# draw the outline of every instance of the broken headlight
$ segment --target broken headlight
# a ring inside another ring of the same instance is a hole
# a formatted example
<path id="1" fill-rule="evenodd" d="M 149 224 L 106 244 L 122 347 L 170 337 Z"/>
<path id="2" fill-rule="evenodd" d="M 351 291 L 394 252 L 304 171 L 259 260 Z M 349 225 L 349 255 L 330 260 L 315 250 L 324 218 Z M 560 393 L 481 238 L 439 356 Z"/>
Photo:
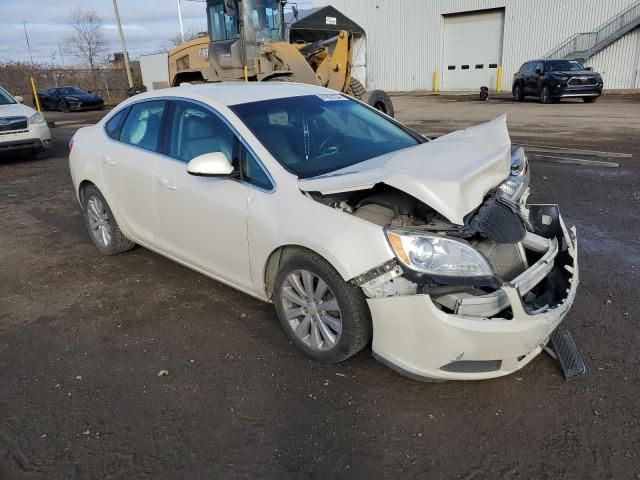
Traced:
<path id="1" fill-rule="evenodd" d="M 518 202 L 523 196 L 529 186 L 530 180 L 530 175 L 528 161 L 527 157 L 523 148 L 520 147 L 512 153 L 511 162 L 511 169 L 509 178 L 504 183 L 499 186 L 499 190 L 505 197 L 514 202 Z"/>
<path id="2" fill-rule="evenodd" d="M 493 269 L 485 257 L 466 242 L 442 236 L 404 231 L 393 230 L 385 230 L 387 237 L 396 255 L 403 264 L 413 270 L 435 276 L 450 277 L 494 277 Z"/>

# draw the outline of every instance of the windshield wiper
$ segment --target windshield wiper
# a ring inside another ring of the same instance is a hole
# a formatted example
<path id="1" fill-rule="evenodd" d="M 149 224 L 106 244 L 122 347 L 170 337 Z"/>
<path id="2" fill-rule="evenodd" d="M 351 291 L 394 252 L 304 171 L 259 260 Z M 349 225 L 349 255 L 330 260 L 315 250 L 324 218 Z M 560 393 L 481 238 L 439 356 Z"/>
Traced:
<path id="1" fill-rule="evenodd" d="M 310 139 L 309 128 L 307 120 L 306 115 L 303 115 L 303 122 L 304 138 L 305 160 L 307 161 L 309 160 L 310 148 Z"/>

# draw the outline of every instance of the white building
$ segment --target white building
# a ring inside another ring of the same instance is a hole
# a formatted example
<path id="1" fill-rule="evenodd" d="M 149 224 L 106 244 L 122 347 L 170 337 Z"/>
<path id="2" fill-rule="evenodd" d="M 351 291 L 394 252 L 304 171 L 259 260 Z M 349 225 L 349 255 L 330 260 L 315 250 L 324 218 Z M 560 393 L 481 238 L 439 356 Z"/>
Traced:
<path id="1" fill-rule="evenodd" d="M 510 91 L 513 75 L 525 61 L 549 56 L 560 57 L 586 58 L 585 63 L 602 74 L 606 89 L 640 89 L 640 2 L 636 0 L 313 0 L 314 7 L 332 5 L 363 28 L 367 33 L 366 60 L 367 67 L 366 80 L 368 88 L 378 88 L 390 91 L 432 90 L 436 81 L 440 90 L 476 90 L 483 84 L 494 90 L 498 87 L 498 72 L 502 72 L 501 83 L 503 91 Z"/>

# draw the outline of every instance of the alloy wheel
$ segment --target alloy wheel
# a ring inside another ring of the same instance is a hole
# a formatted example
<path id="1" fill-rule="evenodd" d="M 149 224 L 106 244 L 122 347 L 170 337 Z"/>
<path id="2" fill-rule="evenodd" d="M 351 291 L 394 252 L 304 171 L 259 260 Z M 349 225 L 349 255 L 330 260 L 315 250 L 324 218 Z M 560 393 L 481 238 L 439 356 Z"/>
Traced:
<path id="1" fill-rule="evenodd" d="M 113 234 L 113 230 L 110 216 L 102 200 L 96 196 L 91 196 L 87 203 L 87 216 L 89 223 L 91 234 L 98 243 L 104 247 L 108 247 L 112 240 Z"/>
<path id="2" fill-rule="evenodd" d="M 548 87 L 544 87 L 542 91 L 541 97 L 542 103 L 546 103 L 545 104 L 550 102 L 550 93 Z"/>
<path id="3" fill-rule="evenodd" d="M 285 278 L 282 289 L 282 305 L 288 323 L 294 334 L 304 343 L 312 349 L 319 352 L 329 350 L 337 344 L 342 332 L 342 321 L 341 310 L 337 299 L 325 281 L 317 275 L 307 270 L 294 270 Z"/>

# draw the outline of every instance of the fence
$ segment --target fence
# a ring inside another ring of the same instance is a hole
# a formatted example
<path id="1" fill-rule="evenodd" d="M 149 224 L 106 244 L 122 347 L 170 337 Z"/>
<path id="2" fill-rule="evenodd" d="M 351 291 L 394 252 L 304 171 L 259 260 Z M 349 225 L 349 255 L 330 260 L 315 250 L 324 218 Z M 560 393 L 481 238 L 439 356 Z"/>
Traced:
<path id="1" fill-rule="evenodd" d="M 25 99 L 25 103 L 33 103 L 33 96 L 29 77 L 35 78 L 37 90 L 42 90 L 60 86 L 76 86 L 84 90 L 90 91 L 101 95 L 106 104 L 116 104 L 127 98 L 128 84 L 126 73 L 124 69 L 105 68 L 98 68 L 94 71 L 87 69 L 77 69 L 69 68 L 65 69 L 45 67 L 20 63 L 0 64 L 0 85 L 14 95 L 22 95 Z"/>

